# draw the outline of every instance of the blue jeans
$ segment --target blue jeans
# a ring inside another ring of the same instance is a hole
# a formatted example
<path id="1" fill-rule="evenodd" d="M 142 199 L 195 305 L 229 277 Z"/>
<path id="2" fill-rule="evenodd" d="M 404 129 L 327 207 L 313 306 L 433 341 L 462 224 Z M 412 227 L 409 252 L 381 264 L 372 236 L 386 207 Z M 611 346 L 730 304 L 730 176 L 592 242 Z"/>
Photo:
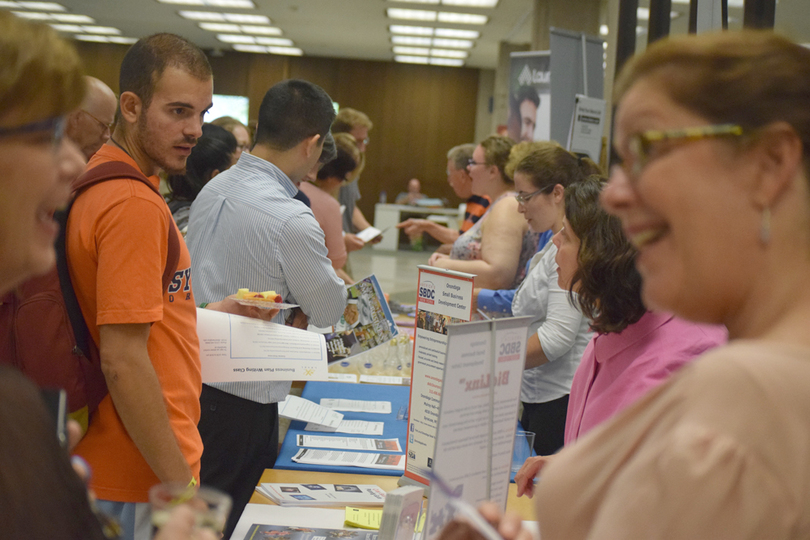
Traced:
<path id="1" fill-rule="evenodd" d="M 97 500 L 97 506 L 100 511 L 117 520 L 121 526 L 123 531 L 121 536 L 121 540 L 151 540 L 152 536 L 151 515 L 151 511 L 149 503 L 130 503 L 102 500 Z"/>

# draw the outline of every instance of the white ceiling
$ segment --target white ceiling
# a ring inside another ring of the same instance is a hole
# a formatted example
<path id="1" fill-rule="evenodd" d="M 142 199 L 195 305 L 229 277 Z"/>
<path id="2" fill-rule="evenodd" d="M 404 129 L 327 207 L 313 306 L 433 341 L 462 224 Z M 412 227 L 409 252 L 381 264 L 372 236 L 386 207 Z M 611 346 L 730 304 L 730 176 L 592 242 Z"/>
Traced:
<path id="1" fill-rule="evenodd" d="M 231 45 L 217 41 L 216 34 L 199 28 L 197 22 L 181 18 L 177 13 L 182 10 L 200 10 L 222 12 L 261 14 L 268 16 L 274 25 L 282 29 L 284 37 L 291 39 L 306 55 L 381 60 L 393 60 L 393 55 L 388 26 L 392 24 L 422 25 L 415 21 L 393 21 L 385 16 L 388 7 L 479 13 L 489 16 L 489 22 L 483 26 L 431 23 L 425 25 L 477 30 L 481 33 L 470 53 L 465 65 L 472 67 L 496 68 L 499 42 L 529 43 L 532 0 L 500 0 L 494 9 L 468 8 L 407 3 L 384 0 L 253 0 L 256 9 L 231 9 L 158 3 L 154 0 L 56 0 L 73 13 L 88 15 L 96 20 L 96 24 L 120 29 L 123 36 L 136 38 L 162 31 L 172 32 L 186 37 L 204 49 L 230 50 Z M 810 42 L 810 0 L 779 0 L 777 4 L 777 29 L 799 42 Z M 688 21 L 686 0 L 674 0 L 672 10 L 681 14 L 672 21 L 672 33 L 685 33 Z M 731 28 L 741 27 L 742 8 L 730 7 Z M 639 33 L 639 47 L 646 43 L 646 34 Z M 732 5 L 741 4 L 741 0 L 729 0 Z M 648 5 L 647 0 L 641 0 L 641 6 Z M 641 27 L 647 24 L 640 20 Z"/>

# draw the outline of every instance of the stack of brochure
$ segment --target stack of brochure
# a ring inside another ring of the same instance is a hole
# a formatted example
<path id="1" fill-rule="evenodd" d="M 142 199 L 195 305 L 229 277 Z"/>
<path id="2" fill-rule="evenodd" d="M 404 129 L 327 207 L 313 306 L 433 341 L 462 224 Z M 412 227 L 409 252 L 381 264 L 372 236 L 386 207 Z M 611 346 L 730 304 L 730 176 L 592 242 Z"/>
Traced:
<path id="1" fill-rule="evenodd" d="M 383 506 L 385 499 L 386 493 L 383 489 L 376 485 L 334 484 L 297 484 L 263 483 L 255 488 L 260 493 L 264 495 L 280 506 L 347 506 L 351 505 L 368 506 Z"/>

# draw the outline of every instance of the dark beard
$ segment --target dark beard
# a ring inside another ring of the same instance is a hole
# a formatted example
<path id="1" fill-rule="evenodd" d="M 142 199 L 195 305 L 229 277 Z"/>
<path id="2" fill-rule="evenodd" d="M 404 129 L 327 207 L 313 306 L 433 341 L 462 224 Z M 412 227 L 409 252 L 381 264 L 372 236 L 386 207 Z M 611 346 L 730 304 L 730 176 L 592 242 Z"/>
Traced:
<path id="1" fill-rule="evenodd" d="M 186 171 L 185 161 L 184 166 L 180 169 L 174 168 L 169 164 L 153 155 L 149 151 L 149 145 L 148 130 L 146 120 L 146 114 L 141 114 L 138 121 L 137 137 L 138 143 L 143 150 L 152 161 L 156 164 L 168 175 L 185 175 Z"/>

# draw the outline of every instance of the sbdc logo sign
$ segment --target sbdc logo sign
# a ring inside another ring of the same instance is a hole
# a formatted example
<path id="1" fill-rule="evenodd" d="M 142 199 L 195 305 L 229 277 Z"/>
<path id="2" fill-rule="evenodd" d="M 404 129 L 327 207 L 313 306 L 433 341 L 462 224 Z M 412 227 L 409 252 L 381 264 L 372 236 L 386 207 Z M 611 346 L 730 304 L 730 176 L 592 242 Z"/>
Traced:
<path id="1" fill-rule="evenodd" d="M 426 282 L 421 283 L 419 289 L 418 294 L 420 302 L 423 302 L 427 304 L 434 304 L 435 298 L 435 287 L 433 283 L 429 281 L 424 281 Z"/>

